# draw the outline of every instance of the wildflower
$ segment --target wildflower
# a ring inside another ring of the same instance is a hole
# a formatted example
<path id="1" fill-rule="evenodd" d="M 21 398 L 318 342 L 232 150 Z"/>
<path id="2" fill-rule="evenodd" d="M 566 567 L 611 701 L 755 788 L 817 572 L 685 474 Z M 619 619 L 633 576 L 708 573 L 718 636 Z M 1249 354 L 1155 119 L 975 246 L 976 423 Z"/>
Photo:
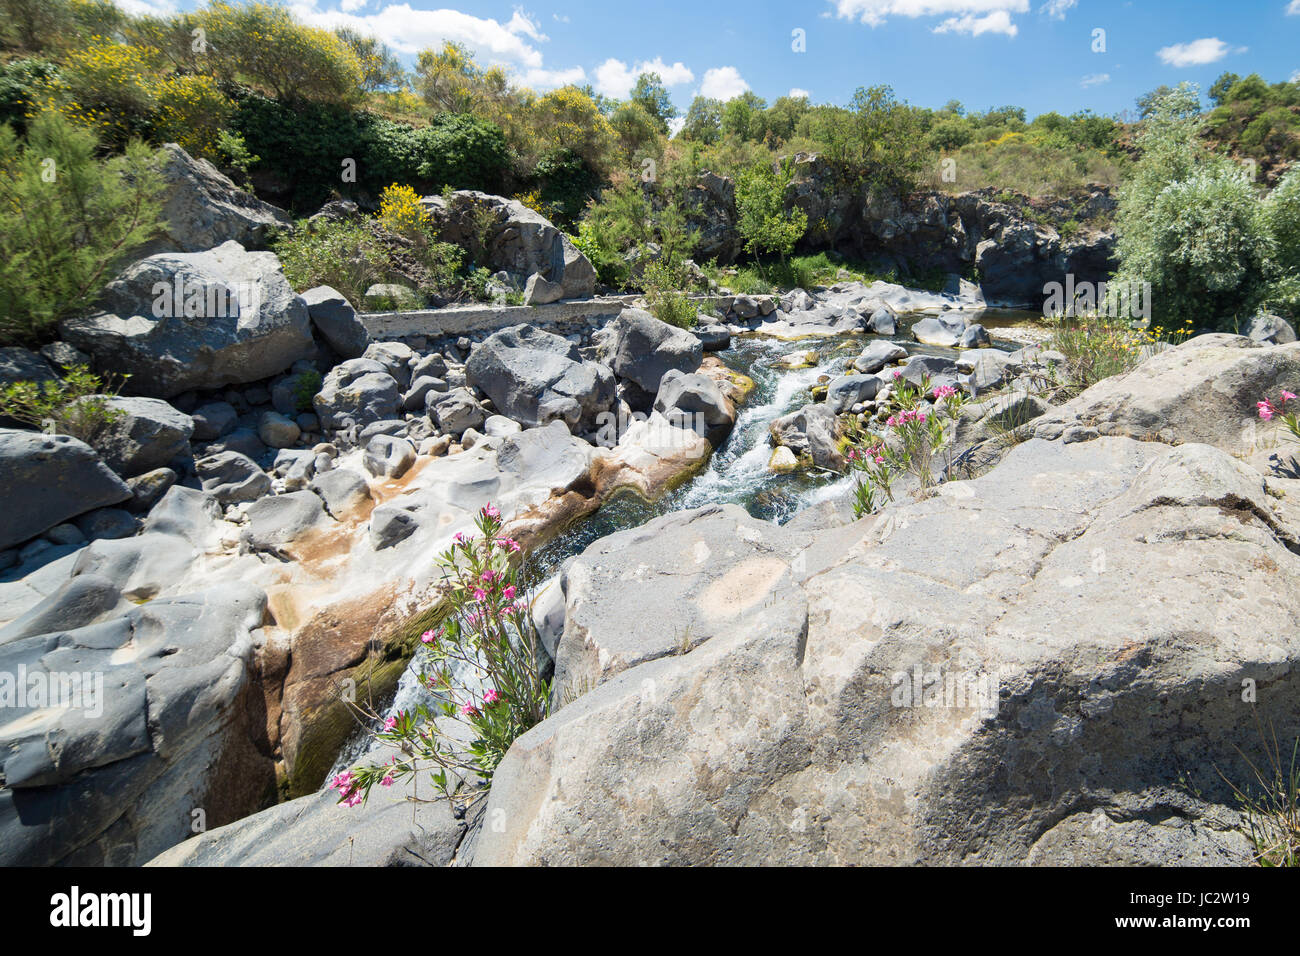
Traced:
<path id="1" fill-rule="evenodd" d="M 495 689 L 488 689 L 483 696 L 483 701 L 484 705 L 491 705 L 497 702 L 501 698 Z"/>
<path id="2" fill-rule="evenodd" d="M 484 517 L 491 519 L 500 519 L 500 514 L 499 509 L 495 506 L 489 503 L 483 507 L 481 512 Z"/>
<path id="3" fill-rule="evenodd" d="M 1260 418 L 1265 421 L 1269 421 L 1275 415 L 1275 410 L 1269 401 L 1266 399 L 1257 403 Z"/>
<path id="4" fill-rule="evenodd" d="M 328 789 L 336 789 L 340 791 L 346 792 L 352 788 L 352 779 L 350 771 L 345 771 L 336 775 L 330 782 Z"/>
<path id="5" fill-rule="evenodd" d="M 496 541 L 496 545 L 507 549 L 512 553 L 518 552 L 521 548 L 518 542 L 510 538 L 498 538 Z"/>
<path id="6" fill-rule="evenodd" d="M 342 801 L 342 805 L 349 808 L 357 806 L 362 802 L 362 794 L 358 791 L 353 789 Z"/>
<path id="7" fill-rule="evenodd" d="M 902 370 L 896 368 L 893 372 L 893 378 L 896 380 L 900 379 L 902 375 Z"/>
<path id="8" fill-rule="evenodd" d="M 516 590 L 515 586 L 511 585 L 503 589 L 502 596 L 507 602 L 514 601 Z"/>
<path id="9" fill-rule="evenodd" d="M 1283 405 L 1288 401 L 1295 399 L 1296 395 L 1284 389 L 1281 393 L 1281 401 Z"/>
<path id="10" fill-rule="evenodd" d="M 945 399 L 954 396 L 956 393 L 956 389 L 952 386 L 945 385 L 937 388 L 934 393 L 936 399 Z"/>
<path id="11" fill-rule="evenodd" d="M 487 569 L 480 577 L 480 581 L 486 585 L 490 585 L 495 580 L 499 573 L 492 569 Z"/>
<path id="12" fill-rule="evenodd" d="M 392 786 L 394 782 L 394 778 L 391 772 L 383 777 L 380 782 L 381 786 L 387 788 Z"/>
<path id="13" fill-rule="evenodd" d="M 393 730 L 397 723 L 396 717 L 390 716 L 384 721 L 384 731 L 389 732 Z"/>
<path id="14" fill-rule="evenodd" d="M 437 640 L 438 634 L 433 630 L 426 630 L 421 636 L 422 643 L 427 644 L 432 644 Z"/>
<path id="15" fill-rule="evenodd" d="M 482 602 L 486 599 L 487 595 L 485 590 L 481 588 L 475 588 L 473 592 L 473 598 L 475 602 Z"/>
<path id="16" fill-rule="evenodd" d="M 460 709 L 461 713 L 466 716 L 472 716 L 477 714 L 478 710 L 472 703 L 466 702 Z"/>
<path id="17" fill-rule="evenodd" d="M 458 532 L 453 539 L 456 544 L 463 544 L 467 541 L 466 537 L 463 532 Z"/>

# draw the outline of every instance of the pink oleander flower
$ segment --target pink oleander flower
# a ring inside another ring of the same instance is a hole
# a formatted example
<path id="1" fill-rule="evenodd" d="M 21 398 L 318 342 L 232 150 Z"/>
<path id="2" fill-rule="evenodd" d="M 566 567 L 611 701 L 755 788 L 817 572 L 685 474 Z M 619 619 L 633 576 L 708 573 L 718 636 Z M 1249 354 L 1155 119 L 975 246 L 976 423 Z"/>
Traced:
<path id="1" fill-rule="evenodd" d="M 478 714 L 478 709 L 473 704 L 466 702 L 460 709 L 461 713 L 466 716 L 472 716 Z"/>
<path id="2" fill-rule="evenodd" d="M 902 377 L 902 370 L 896 368 L 893 372 L 893 377 L 896 381 Z"/>
<path id="3" fill-rule="evenodd" d="M 951 397 L 956 394 L 956 389 L 951 386 L 945 385 L 935 389 L 934 395 L 938 399 L 945 399 Z"/>
<path id="4" fill-rule="evenodd" d="M 500 512 L 497 507 L 489 503 L 482 508 L 482 514 L 486 517 L 492 519 L 496 519 L 500 518 Z"/>
<path id="5" fill-rule="evenodd" d="M 484 705 L 491 705 L 497 702 L 501 698 L 495 689 L 488 689 L 483 696 L 483 701 Z"/>
<path id="6" fill-rule="evenodd" d="M 342 800 L 342 805 L 349 808 L 356 807 L 362 803 L 362 796 L 359 791 L 354 790 Z"/>
<path id="7" fill-rule="evenodd" d="M 427 644 L 435 643 L 439 635 L 433 630 L 426 630 L 421 636 L 422 643 Z"/>
<path id="8" fill-rule="evenodd" d="M 516 589 L 514 585 L 510 585 L 503 589 L 502 596 L 505 601 L 509 602 L 514 600 L 516 593 Z"/>
<path id="9" fill-rule="evenodd" d="M 384 776 L 380 781 L 380 785 L 386 788 L 391 787 L 394 782 L 394 776 L 390 773 Z"/>
<path id="10" fill-rule="evenodd" d="M 518 552 L 521 547 L 518 542 L 510 538 L 498 538 L 496 541 L 496 545 L 507 549 L 512 553 Z"/>
<path id="11" fill-rule="evenodd" d="M 487 569 L 480 577 L 480 581 L 485 584 L 492 584 L 498 576 L 498 572 L 492 569 Z"/>
<path id="12" fill-rule="evenodd" d="M 1292 400 L 1296 398 L 1295 394 L 1285 390 L 1281 391 L 1281 400 L 1283 405 L 1288 401 Z"/>
<path id="13" fill-rule="evenodd" d="M 397 723 L 397 718 L 390 716 L 384 722 L 384 731 L 389 732 L 393 730 Z"/>
<path id="14" fill-rule="evenodd" d="M 516 614 L 522 614 L 526 613 L 528 609 L 527 602 L 521 598 L 510 605 L 510 610 Z"/>
<path id="15" fill-rule="evenodd" d="M 486 591 L 482 588 L 475 588 L 473 592 L 473 598 L 475 602 L 483 602 L 487 596 Z"/>
<path id="16" fill-rule="evenodd" d="M 351 788 L 352 784 L 352 777 L 348 770 L 338 774 L 331 780 L 328 789 L 336 789 L 345 792 Z"/>
<path id="17" fill-rule="evenodd" d="M 1266 399 L 1257 403 L 1260 418 L 1266 421 L 1270 421 L 1276 412 L 1270 401 Z"/>
<path id="18" fill-rule="evenodd" d="M 453 539 L 456 544 L 463 544 L 467 541 L 465 534 L 462 532 L 458 532 Z"/>

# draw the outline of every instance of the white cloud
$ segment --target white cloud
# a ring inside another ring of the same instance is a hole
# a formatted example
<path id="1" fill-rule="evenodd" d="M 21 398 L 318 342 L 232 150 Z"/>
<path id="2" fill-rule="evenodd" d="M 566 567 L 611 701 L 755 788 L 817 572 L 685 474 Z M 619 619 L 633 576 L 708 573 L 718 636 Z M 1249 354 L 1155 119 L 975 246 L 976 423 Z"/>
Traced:
<path id="1" fill-rule="evenodd" d="M 363 8 L 367 5 L 368 0 L 341 0 L 341 9 L 347 13 L 352 13 Z"/>
<path id="2" fill-rule="evenodd" d="M 708 69 L 703 77 L 700 89 L 700 95 L 709 98 L 717 99 L 725 102 L 739 96 L 750 88 L 733 65 Z"/>
<path id="3" fill-rule="evenodd" d="M 565 23 L 569 23 L 570 19 L 568 15 L 564 15 L 553 13 L 552 17 L 556 22 Z"/>
<path id="4" fill-rule="evenodd" d="M 811 94 L 805 89 L 794 87 L 789 90 L 788 96 L 792 98 L 810 98 Z"/>
<path id="5" fill-rule="evenodd" d="M 843 19 L 855 19 L 874 27 L 882 25 L 891 16 L 914 18 L 929 17 L 948 17 L 934 32 L 961 32 L 976 35 L 987 32 L 1003 33 L 1014 37 L 1016 28 L 1011 23 L 1011 14 L 1024 13 L 1029 10 L 1030 0 L 832 0 L 836 16 Z M 1060 1 L 1050 0 L 1049 6 Z"/>
<path id="6" fill-rule="evenodd" d="M 673 117 L 668 122 L 670 138 L 676 136 L 684 126 L 686 121 L 685 116 Z"/>
<path id="7" fill-rule="evenodd" d="M 1010 14 L 1004 10 L 991 12 L 978 17 L 971 14 L 946 19 L 938 26 L 934 28 L 934 33 L 967 33 L 974 37 L 986 33 L 1000 33 L 1012 37 L 1017 36 L 1018 28 L 1011 20 Z"/>
<path id="8" fill-rule="evenodd" d="M 1081 87 L 1086 88 L 1107 83 L 1112 79 L 1108 73 L 1096 73 L 1087 75 L 1082 78 L 1080 83 Z"/>
<path id="9" fill-rule="evenodd" d="M 1040 12 L 1053 19 L 1064 20 L 1067 11 L 1073 8 L 1077 5 L 1078 0 L 1049 0 L 1040 8 Z"/>
<path id="10" fill-rule="evenodd" d="M 595 69 L 595 89 L 603 95 L 619 99 L 628 98 L 639 76 L 645 73 L 658 73 L 665 86 L 678 86 L 695 81 L 694 73 L 681 62 L 666 64 L 660 56 L 650 61 L 640 61 L 629 67 L 626 62 L 610 57 Z"/>
<path id="11" fill-rule="evenodd" d="M 1300 70 L 1297 70 L 1290 75 L 1289 82 L 1296 83 L 1300 83 Z M 1300 2 L 1300 0 L 1296 0 L 1296 2 Z"/>
<path id="12" fill-rule="evenodd" d="M 409 3 L 390 4 L 373 13 L 358 15 L 335 9 L 320 9 L 314 0 L 299 0 L 288 8 L 303 21 L 311 25 L 332 29 L 341 26 L 349 26 L 363 33 L 373 34 L 400 53 L 412 54 L 428 47 L 439 47 L 448 40 L 465 44 L 481 59 L 490 63 L 539 70 L 543 65 L 543 54 L 529 41 L 526 24 L 533 22 L 516 11 L 514 18 L 506 24 L 490 18 L 481 18 L 450 9 L 428 10 L 413 9 Z"/>
<path id="13" fill-rule="evenodd" d="M 1300 0 L 1291 0 L 1285 12 L 1288 15 L 1295 16 L 1300 14 Z"/>
<path id="14" fill-rule="evenodd" d="M 515 7 L 511 19 L 506 25 L 506 30 L 512 33 L 525 35 L 538 42 L 547 42 L 550 38 L 542 33 L 539 24 L 519 7 Z"/>
<path id="15" fill-rule="evenodd" d="M 586 72 L 580 65 L 571 68 L 551 70 L 543 69 L 531 69 L 524 72 L 521 77 L 524 84 L 529 87 L 542 90 L 553 89 L 570 85 L 578 85 L 584 83 L 586 79 Z"/>
<path id="16" fill-rule="evenodd" d="M 1217 38 L 1202 38 L 1186 43 L 1175 44 L 1157 50 L 1158 58 L 1167 65 L 1181 67 L 1210 64 L 1222 59 L 1231 51 L 1227 43 Z M 1234 52 L 1244 52 L 1245 48 L 1239 48 Z"/>

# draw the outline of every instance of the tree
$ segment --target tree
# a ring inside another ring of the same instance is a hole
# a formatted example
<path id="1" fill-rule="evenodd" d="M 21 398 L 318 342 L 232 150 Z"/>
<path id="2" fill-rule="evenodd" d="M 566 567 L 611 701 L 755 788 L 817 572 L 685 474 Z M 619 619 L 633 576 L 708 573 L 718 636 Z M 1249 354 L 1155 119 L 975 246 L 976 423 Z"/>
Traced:
<path id="1" fill-rule="evenodd" d="M 1241 79 L 1237 74 L 1230 72 L 1223 72 L 1209 88 L 1208 94 L 1216 106 L 1222 105 L 1225 101 L 1230 90 Z"/>
<path id="2" fill-rule="evenodd" d="M 740 95 L 726 102 L 722 107 L 721 128 L 723 136 L 733 136 L 743 141 L 762 141 L 764 137 L 764 112 L 766 108 L 766 101 L 749 89 Z"/>
<path id="3" fill-rule="evenodd" d="M 692 102 L 687 112 L 683 128 L 679 136 L 684 139 L 709 145 L 716 144 L 721 137 L 723 103 L 719 100 L 698 95 Z"/>
<path id="4" fill-rule="evenodd" d="M 671 102 L 671 98 L 658 73 L 642 73 L 638 78 L 630 96 L 630 101 L 641 106 L 645 112 L 656 119 L 661 136 L 669 132 L 669 120 L 677 118 L 678 112 Z"/>
<path id="5" fill-rule="evenodd" d="M 1251 310 L 1269 267 L 1273 245 L 1255 188 L 1237 164 L 1207 149 L 1199 139 L 1204 122 L 1199 112 L 1199 94 L 1194 86 L 1181 85 L 1151 99 L 1137 142 L 1142 154 L 1120 195 L 1115 227 L 1119 235 L 1116 252 L 1121 265 L 1113 283 L 1124 289 L 1150 282 L 1153 316 L 1166 325 L 1236 317 Z"/>
<path id="6" fill-rule="evenodd" d="M 103 286 L 160 226 L 162 184 L 153 153 L 138 141 L 128 144 L 125 154 L 102 160 L 95 158 L 98 145 L 93 134 L 55 112 L 42 112 L 32 121 L 24 144 L 8 125 L 0 126 L 0 343 L 24 342 L 35 345 L 50 324 L 88 308 Z"/>
<path id="7" fill-rule="evenodd" d="M 785 205 L 785 193 L 794 176 L 793 160 L 786 158 L 777 169 L 768 163 L 758 163 L 743 170 L 737 178 L 735 192 L 738 217 L 737 229 L 745 243 L 744 249 L 751 254 L 770 253 L 779 255 L 784 262 L 793 251 L 796 244 L 807 229 L 807 215 L 803 210 Z"/>
<path id="8" fill-rule="evenodd" d="M 362 34 L 348 27 L 340 27 L 334 32 L 352 51 L 357 58 L 362 70 L 362 88 L 368 91 L 389 90 L 402 85 L 406 78 L 406 73 L 396 55 L 378 38 Z"/>
<path id="9" fill-rule="evenodd" d="M 299 24 L 286 7 L 260 2 L 234 7 L 223 0 L 216 0 L 194 17 L 197 25 L 205 31 L 208 58 L 225 81 L 242 79 L 286 101 L 351 102 L 359 96 L 363 77 L 361 65 L 352 49 L 332 32 Z"/>

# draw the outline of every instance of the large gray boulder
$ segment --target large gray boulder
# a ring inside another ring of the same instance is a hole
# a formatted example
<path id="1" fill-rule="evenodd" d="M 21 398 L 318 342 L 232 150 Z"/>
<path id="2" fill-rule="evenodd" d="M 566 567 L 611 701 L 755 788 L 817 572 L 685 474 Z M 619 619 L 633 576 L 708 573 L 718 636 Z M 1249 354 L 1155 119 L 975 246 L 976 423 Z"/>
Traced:
<path id="1" fill-rule="evenodd" d="M 839 451 L 836 439 L 836 414 L 832 408 L 822 403 L 810 403 L 802 408 L 772 421 L 769 426 L 771 444 L 778 447 L 787 447 L 797 456 L 807 455 L 815 466 L 838 471 L 843 469 L 845 462 Z"/>
<path id="2" fill-rule="evenodd" d="M 927 345 L 954 348 L 960 345 L 966 330 L 966 323 L 959 317 L 940 316 L 923 318 L 912 324 L 911 335 L 916 341 Z"/>
<path id="3" fill-rule="evenodd" d="M 597 271 L 564 234 L 539 213 L 514 200 L 475 191 L 461 190 L 448 196 L 432 196 L 422 199 L 442 240 L 477 249 L 481 240 L 482 216 L 488 219 L 486 246 L 479 263 L 494 272 L 505 270 L 521 288 L 534 274 L 560 287 L 564 298 L 588 297 L 594 292 Z"/>
<path id="4" fill-rule="evenodd" d="M 186 596 L 159 598 L 83 626 L 24 637 L 0 644 L 0 673 L 13 674 L 24 668 L 28 684 L 57 688 L 60 699 L 28 697 L 7 707 L 8 722 L 0 730 L 0 769 L 7 783 L 0 795 L 0 865 L 139 865 L 190 835 L 196 819 L 217 827 L 257 809 L 275 789 L 274 763 L 255 743 L 266 735 L 255 715 L 262 693 L 253 685 L 254 631 L 261 626 L 266 604 L 265 593 L 247 584 L 229 584 Z"/>
<path id="5" fill-rule="evenodd" d="M 0 498 L 10 504 L 4 522 L 0 524 L 0 550 L 18 544 L 74 517 L 96 508 L 120 503 L 131 498 L 131 489 L 84 443 L 67 435 L 48 435 L 30 431 L 0 428 Z"/>
<path id="6" fill-rule="evenodd" d="M 740 516 L 676 514 L 587 556 L 589 583 L 568 572 L 566 625 L 557 663 L 580 696 L 516 741 L 494 776 L 483 829 L 473 852 L 475 865 L 534 864 L 1063 864 L 1113 861 L 1145 864 L 1250 862 L 1251 848 L 1229 784 L 1252 780 L 1246 760 L 1264 760 L 1258 725 L 1293 728 L 1300 722 L 1299 507 L 1265 491 L 1265 479 L 1228 454 L 1205 445 L 1173 446 L 1118 437 L 1071 444 L 1030 439 L 979 480 L 954 482 L 921 502 L 904 501 L 860 522 L 819 532 L 745 527 Z M 718 627 L 736 605 L 767 606 L 763 623 Z M 675 574 L 637 573 L 671 563 Z"/>
<path id="7" fill-rule="evenodd" d="M 38 383 L 50 381 L 56 381 L 58 377 L 47 361 L 39 355 L 25 348 L 17 346 L 0 348 L 0 386 L 21 382 L 31 382 Z"/>
<path id="8" fill-rule="evenodd" d="M 252 501 L 271 493 L 272 485 L 270 477 L 257 463 L 247 456 L 234 451 L 224 451 L 195 461 L 195 467 L 204 491 L 210 494 L 222 505 Z"/>
<path id="9" fill-rule="evenodd" d="M 331 348 L 343 358 L 348 359 L 362 357 L 370 343 L 370 336 L 358 317 L 355 309 L 342 294 L 327 285 L 305 291 L 302 296 L 312 323 Z"/>
<path id="10" fill-rule="evenodd" d="M 1282 317 L 1267 313 L 1259 313 L 1248 319 L 1241 333 L 1255 342 L 1263 344 L 1285 344 L 1297 341 L 1295 329 Z"/>
<path id="11" fill-rule="evenodd" d="M 542 425 L 557 420 L 563 421 L 576 433 L 593 429 L 596 416 L 610 408 L 615 398 L 615 382 L 609 369 L 581 357 L 576 346 L 559 336 L 524 324 L 495 332 L 473 350 L 466 365 L 467 382 L 488 395 L 500 413 L 526 426 Z"/>
<path id="12" fill-rule="evenodd" d="M 1191 338 L 1175 348 L 1154 355 L 1126 374 L 1106 379 L 1038 420 L 1034 434 L 1052 440 L 1072 426 L 1082 424 L 1096 429 L 1101 435 L 1125 435 L 1135 438 L 1203 442 L 1233 453 L 1250 454 L 1267 441 L 1269 427 L 1258 418 L 1256 403 L 1266 397 L 1276 397 L 1282 389 L 1294 390 L 1300 379 L 1300 342 L 1261 348 L 1242 338 L 1210 335 Z"/>
<path id="13" fill-rule="evenodd" d="M 179 455 L 187 451 L 190 438 L 195 429 L 194 420 L 161 399 L 118 396 L 99 396 L 99 400 L 109 409 L 112 418 L 92 437 L 94 446 L 108 466 L 125 478 L 132 478 L 165 466 Z"/>
<path id="14" fill-rule="evenodd" d="M 687 331 L 670 325 L 639 309 L 626 309 L 593 337 L 601 361 L 610 367 L 619 378 L 629 379 L 650 394 L 656 393 L 664 374 L 671 369 L 691 374 L 699 368 L 703 358 L 703 346 L 699 339 Z"/>
<path id="15" fill-rule="evenodd" d="M 267 378 L 312 355 L 315 349 L 306 304 L 290 287 L 274 253 L 250 252 L 231 240 L 204 252 L 159 254 L 137 261 L 106 286 L 102 299 L 102 311 L 62 322 L 63 337 L 93 358 L 99 369 L 130 374 L 129 389 L 136 393 L 165 398 L 193 389 L 210 389 Z"/>
<path id="16" fill-rule="evenodd" d="M 147 245 L 146 252 L 200 252 L 231 240 L 246 246 L 262 245 L 271 229 L 290 226 L 293 221 L 285 211 L 263 201 L 238 187 L 206 160 L 192 157 L 176 143 L 169 143 L 162 146 L 160 171 L 164 185 L 163 204 L 164 229 L 162 234 Z"/>
<path id="17" fill-rule="evenodd" d="M 313 398 L 313 405 L 323 429 L 336 430 L 351 426 L 363 427 L 374 422 L 396 417 L 401 400 L 400 385 L 383 364 L 371 359 L 359 358 L 346 361 L 332 369 L 324 378 L 321 389 Z"/>
<path id="18" fill-rule="evenodd" d="M 828 385 L 825 403 L 834 414 L 843 414 L 859 403 L 874 399 L 882 384 L 880 379 L 874 375 L 852 374 L 835 376 Z"/>
<path id="19" fill-rule="evenodd" d="M 853 367 L 858 371 L 865 373 L 875 373 L 889 365 L 907 358 L 907 351 L 903 347 L 892 342 L 882 341 L 873 341 L 863 351 L 853 362 Z"/>
<path id="20" fill-rule="evenodd" d="M 690 428 L 706 436 L 714 447 L 720 446 L 735 424 L 736 416 L 734 406 L 725 396 L 714 379 L 698 372 L 688 374 L 671 368 L 662 378 L 653 408 L 676 426 Z"/>

